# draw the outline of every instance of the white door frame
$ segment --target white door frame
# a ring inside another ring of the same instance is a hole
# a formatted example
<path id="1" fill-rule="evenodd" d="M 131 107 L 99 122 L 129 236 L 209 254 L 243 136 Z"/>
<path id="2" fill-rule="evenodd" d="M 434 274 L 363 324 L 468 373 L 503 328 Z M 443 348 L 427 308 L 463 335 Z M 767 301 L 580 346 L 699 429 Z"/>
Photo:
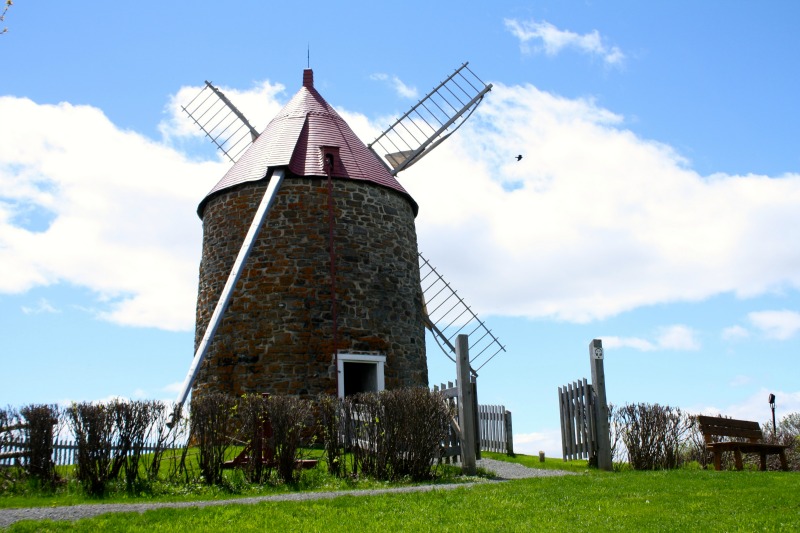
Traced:
<path id="1" fill-rule="evenodd" d="M 344 363 L 348 362 L 363 363 L 371 363 L 376 365 L 377 391 L 379 392 L 385 390 L 384 370 L 386 359 L 386 355 L 370 354 L 356 354 L 340 353 L 338 356 L 338 366 L 337 370 L 338 380 L 338 394 L 339 398 L 344 398 Z"/>

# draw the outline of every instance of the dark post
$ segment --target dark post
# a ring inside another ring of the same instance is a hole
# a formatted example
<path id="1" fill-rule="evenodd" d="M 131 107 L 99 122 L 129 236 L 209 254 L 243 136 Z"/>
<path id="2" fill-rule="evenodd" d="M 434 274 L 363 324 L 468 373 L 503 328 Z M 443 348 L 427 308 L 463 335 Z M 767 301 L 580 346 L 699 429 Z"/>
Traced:
<path id="1" fill-rule="evenodd" d="M 605 380 L 603 363 L 604 359 L 604 354 L 601 340 L 594 338 L 589 347 L 592 382 L 595 404 L 595 420 L 597 431 L 597 465 L 599 469 L 609 471 L 613 469 L 610 440 L 610 432 L 608 415 L 609 413 L 606 399 Z"/>
<path id="2" fill-rule="evenodd" d="M 506 454 L 510 456 L 514 456 L 513 443 L 513 434 L 512 417 L 512 413 L 507 410 L 504 417 L 505 421 L 506 447 Z"/>
<path id="3" fill-rule="evenodd" d="M 772 417 L 773 433 L 776 438 L 777 436 L 776 426 L 775 413 L 775 406 L 776 408 L 775 399 L 775 395 L 771 393 L 770 393 L 768 398 L 770 406 L 772 413 Z"/>

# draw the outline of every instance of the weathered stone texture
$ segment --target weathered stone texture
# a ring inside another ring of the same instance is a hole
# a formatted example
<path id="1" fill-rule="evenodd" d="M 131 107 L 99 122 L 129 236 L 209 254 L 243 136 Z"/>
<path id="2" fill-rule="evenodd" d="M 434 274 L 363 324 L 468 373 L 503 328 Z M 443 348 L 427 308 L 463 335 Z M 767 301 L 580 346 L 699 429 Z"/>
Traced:
<path id="1" fill-rule="evenodd" d="M 332 319 L 327 180 L 289 175 L 285 180 L 249 259 L 195 383 L 195 390 L 211 388 L 237 394 L 263 392 L 313 396 L 321 392 L 336 394 L 336 375 L 333 369 L 333 323 Z M 407 198 L 394 191 L 365 182 L 334 179 L 337 323 L 340 352 L 357 351 L 381 352 L 387 356 L 385 376 L 387 388 L 427 384 L 427 369 L 414 214 Z M 204 235 L 198 299 L 195 346 L 200 342 L 266 187 L 266 182 L 244 184 L 207 200 L 203 212 Z"/>

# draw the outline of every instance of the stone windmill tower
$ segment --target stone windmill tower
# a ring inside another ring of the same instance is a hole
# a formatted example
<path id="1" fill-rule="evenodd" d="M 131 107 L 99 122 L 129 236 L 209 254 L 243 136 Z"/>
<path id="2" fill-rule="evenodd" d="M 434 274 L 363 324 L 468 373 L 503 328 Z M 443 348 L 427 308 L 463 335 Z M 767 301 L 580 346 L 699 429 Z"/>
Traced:
<path id="1" fill-rule="evenodd" d="M 439 128 L 421 142 L 405 143 L 396 131 L 418 106 L 436 104 L 435 95 L 466 67 L 466 63 L 367 148 L 314 87 L 312 70 L 304 70 L 302 87 L 259 135 L 229 100 L 208 81 L 199 98 L 208 88 L 218 101 L 249 138 L 237 156 L 230 155 L 238 140 L 222 139 L 213 129 L 229 130 L 224 122 L 202 122 L 196 117 L 210 112 L 199 104 L 186 112 L 235 163 L 199 204 L 198 213 L 203 222 L 203 244 L 196 318 L 195 357 L 177 402 L 183 404 L 192 386 L 197 393 L 213 389 L 233 394 L 262 393 L 313 395 L 324 393 L 343 395 L 359 392 L 428 384 L 425 344 L 425 326 L 442 334 L 427 312 L 420 275 L 422 265 L 430 265 L 418 253 L 414 221 L 419 206 L 394 176 L 442 141 L 465 120 L 491 86 L 481 85 L 459 109 L 433 121 Z M 373 149 L 377 146 L 387 152 L 383 161 Z M 445 283 L 434 270 L 436 283 Z"/>

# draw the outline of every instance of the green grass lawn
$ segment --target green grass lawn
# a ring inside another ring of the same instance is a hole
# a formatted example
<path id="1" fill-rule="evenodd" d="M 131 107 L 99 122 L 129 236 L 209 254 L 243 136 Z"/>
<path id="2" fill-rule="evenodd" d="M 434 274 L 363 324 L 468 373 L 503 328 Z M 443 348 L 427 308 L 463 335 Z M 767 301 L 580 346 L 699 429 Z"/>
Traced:
<path id="1" fill-rule="evenodd" d="M 572 476 L 538 478 L 497 483 L 480 483 L 451 490 L 371 496 L 347 496 L 334 499 L 299 502 L 268 502 L 252 505 L 229 505 L 196 509 L 165 509 L 138 514 L 133 513 L 111 514 L 76 522 L 19 522 L 10 531 L 394 531 L 541 531 L 800 531 L 800 477 L 794 472 L 777 472 L 682 470 L 658 472 L 601 472 L 585 469 L 585 462 L 573 462 L 566 466 L 582 473 Z M 536 458 L 519 456 L 514 460 L 536 467 L 564 466 L 564 462 L 549 460 L 542 466 Z"/>

